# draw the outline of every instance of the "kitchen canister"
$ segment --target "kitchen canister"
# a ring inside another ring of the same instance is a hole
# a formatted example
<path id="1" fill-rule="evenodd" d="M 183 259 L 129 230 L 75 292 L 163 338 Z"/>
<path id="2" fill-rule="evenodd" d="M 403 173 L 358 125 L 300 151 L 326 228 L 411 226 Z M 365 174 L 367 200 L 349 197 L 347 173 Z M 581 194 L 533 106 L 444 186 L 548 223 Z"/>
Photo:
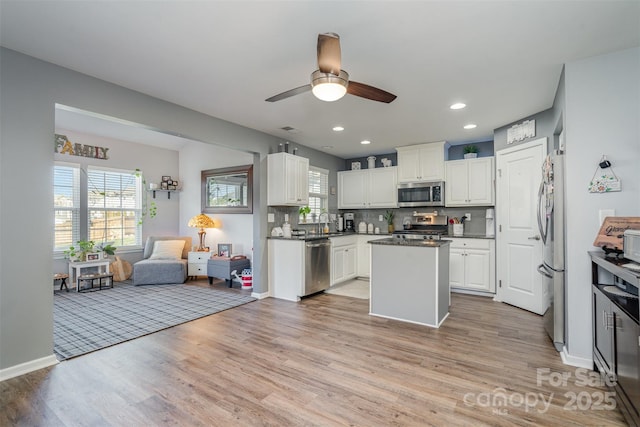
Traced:
<path id="1" fill-rule="evenodd" d="M 375 164 L 376 158 L 375 156 L 369 156 L 368 158 L 367 156 L 368 168 L 371 169 L 375 168 Z"/>
<path id="2" fill-rule="evenodd" d="M 464 224 L 453 224 L 453 236 L 463 236 L 464 230 Z"/>

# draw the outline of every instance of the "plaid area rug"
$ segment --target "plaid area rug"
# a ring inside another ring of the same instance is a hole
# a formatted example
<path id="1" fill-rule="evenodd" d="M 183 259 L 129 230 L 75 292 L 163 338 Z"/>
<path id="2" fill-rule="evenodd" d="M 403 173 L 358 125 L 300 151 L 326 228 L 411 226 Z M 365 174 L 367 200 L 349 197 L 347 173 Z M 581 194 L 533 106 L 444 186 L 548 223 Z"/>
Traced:
<path id="1" fill-rule="evenodd" d="M 56 291 L 54 297 L 54 352 L 59 360 L 64 360 L 152 333 L 173 326 L 209 315 L 256 300 L 256 298 L 231 291 L 223 291 L 210 288 L 184 284 L 136 286 L 126 282 L 115 282 L 115 287 L 87 293 Z"/>

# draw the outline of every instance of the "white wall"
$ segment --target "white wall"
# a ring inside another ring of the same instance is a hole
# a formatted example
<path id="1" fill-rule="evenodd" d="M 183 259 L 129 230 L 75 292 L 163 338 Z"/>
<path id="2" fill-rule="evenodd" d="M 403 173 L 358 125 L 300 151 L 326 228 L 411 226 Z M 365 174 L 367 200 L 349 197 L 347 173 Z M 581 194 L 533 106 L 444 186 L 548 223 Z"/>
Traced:
<path id="1" fill-rule="evenodd" d="M 204 170 L 252 164 L 254 156 L 245 152 L 223 148 L 197 142 L 193 142 L 180 149 L 179 162 L 184 186 L 180 195 L 180 218 L 179 223 L 180 235 L 192 236 L 195 245 L 199 240 L 197 229 L 186 226 L 190 218 L 201 213 L 201 171 Z M 205 245 L 210 247 L 213 252 L 219 243 L 232 243 L 233 254 L 241 254 L 251 258 L 253 245 L 253 214 L 206 214 L 212 218 L 220 228 L 206 230 Z"/>
<path id="2" fill-rule="evenodd" d="M 567 242 L 567 286 L 568 354 L 573 357 L 592 360 L 591 295 L 591 266 L 587 251 L 595 249 L 592 245 L 599 228 L 599 209 L 615 209 L 616 216 L 640 216 L 640 49 L 637 48 L 568 63 L 565 67 L 566 104 L 565 111 L 566 158 Z M 611 162 L 615 172 L 621 180 L 623 191 L 605 194 L 587 193 L 587 186 L 603 153 Z"/>

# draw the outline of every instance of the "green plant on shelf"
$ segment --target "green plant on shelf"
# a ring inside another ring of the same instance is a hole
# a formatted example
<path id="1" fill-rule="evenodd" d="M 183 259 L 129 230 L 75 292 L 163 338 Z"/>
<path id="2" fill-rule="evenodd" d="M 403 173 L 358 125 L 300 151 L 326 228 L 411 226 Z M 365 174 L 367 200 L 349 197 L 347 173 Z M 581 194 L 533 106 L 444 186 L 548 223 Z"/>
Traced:
<path id="1" fill-rule="evenodd" d="M 299 213 L 302 217 L 303 218 L 303 222 L 306 222 L 307 215 L 310 213 L 311 213 L 311 208 L 308 206 L 304 206 L 299 208 Z"/>
<path id="2" fill-rule="evenodd" d="M 478 152 L 478 147 L 475 145 L 466 145 L 464 148 L 464 154 L 477 154 Z"/>

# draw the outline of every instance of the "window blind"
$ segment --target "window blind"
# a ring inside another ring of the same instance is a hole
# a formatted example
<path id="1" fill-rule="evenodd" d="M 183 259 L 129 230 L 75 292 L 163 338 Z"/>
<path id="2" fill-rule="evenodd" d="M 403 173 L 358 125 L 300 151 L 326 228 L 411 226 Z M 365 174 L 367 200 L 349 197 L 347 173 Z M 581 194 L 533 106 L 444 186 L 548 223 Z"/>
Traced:
<path id="1" fill-rule="evenodd" d="M 142 242 L 140 219 L 142 211 L 142 189 L 140 177 L 129 171 L 123 171 L 111 170 L 93 167 L 88 167 L 87 172 L 87 197 L 88 229 L 89 239 L 98 242 L 113 242 L 116 247 L 120 248 L 130 246 L 140 246 Z"/>
<path id="2" fill-rule="evenodd" d="M 54 251 L 59 252 L 67 249 L 80 238 L 80 172 L 79 165 L 61 164 L 54 164 L 54 171 L 53 187 L 54 201 Z"/>
<path id="3" fill-rule="evenodd" d="M 327 170 L 311 166 L 308 173 L 309 181 L 309 206 L 311 210 L 311 218 L 316 218 L 316 222 L 320 220 L 320 214 L 328 209 L 328 172 Z"/>

